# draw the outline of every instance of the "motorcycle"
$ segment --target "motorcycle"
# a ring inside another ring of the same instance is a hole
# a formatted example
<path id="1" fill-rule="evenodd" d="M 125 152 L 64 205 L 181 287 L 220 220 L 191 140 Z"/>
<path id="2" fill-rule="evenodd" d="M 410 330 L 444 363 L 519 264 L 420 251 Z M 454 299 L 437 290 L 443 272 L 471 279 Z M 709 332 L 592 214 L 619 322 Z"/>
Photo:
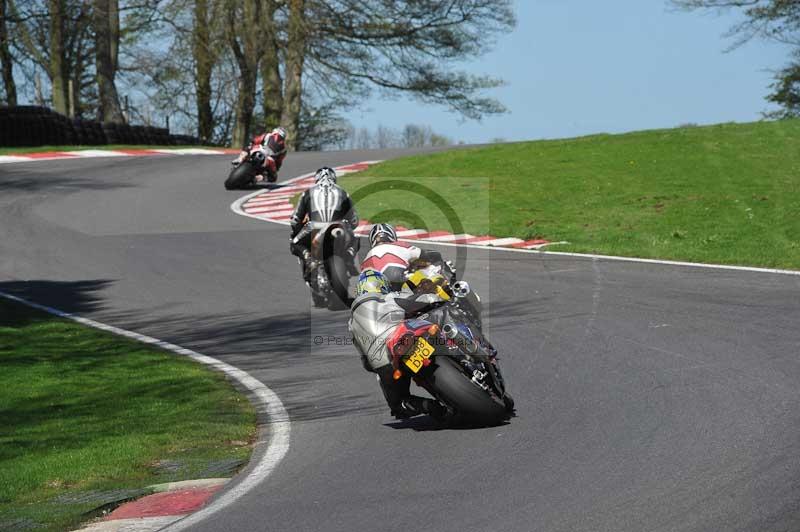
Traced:
<path id="1" fill-rule="evenodd" d="M 427 281 L 434 301 L 438 292 L 441 296 L 438 303 L 432 303 L 433 310 L 402 322 L 387 341 L 396 380 L 408 375 L 412 377 L 415 383 L 453 411 L 456 419 L 473 424 L 496 426 L 514 415 L 514 400 L 508 392 L 497 359 L 497 351 L 483 334 L 480 327 L 481 302 L 479 297 L 463 280 L 452 284 L 429 269 L 413 273 L 410 278 L 416 277 L 413 284 L 418 287 Z"/>
<path id="2" fill-rule="evenodd" d="M 350 276 L 347 266 L 348 255 L 346 251 L 353 241 L 354 237 L 352 230 L 345 221 L 325 222 L 319 222 L 309 221 L 295 237 L 295 243 L 306 237 L 309 231 L 313 233 L 310 248 L 311 256 L 316 266 L 309 274 L 307 282 L 311 291 L 312 301 L 316 307 L 327 307 L 332 308 L 342 305 L 349 306 L 349 282 Z"/>
<path id="3" fill-rule="evenodd" d="M 275 155 L 269 147 L 264 145 L 258 145 L 253 147 L 245 158 L 232 169 L 224 184 L 226 190 L 232 190 L 245 188 L 253 186 L 257 175 L 266 174 L 266 181 L 272 183 L 276 181 L 277 177 L 274 173 L 268 171 L 267 164 L 267 159 L 271 158 Z"/>

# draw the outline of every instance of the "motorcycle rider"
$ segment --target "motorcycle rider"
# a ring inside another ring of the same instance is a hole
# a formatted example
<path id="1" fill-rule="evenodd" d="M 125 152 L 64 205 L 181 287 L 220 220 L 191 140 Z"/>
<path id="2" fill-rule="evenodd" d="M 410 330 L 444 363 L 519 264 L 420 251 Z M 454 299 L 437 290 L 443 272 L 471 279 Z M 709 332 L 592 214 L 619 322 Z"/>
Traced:
<path id="1" fill-rule="evenodd" d="M 385 223 L 377 223 L 371 229 L 369 235 L 370 248 L 360 266 L 361 270 L 371 269 L 381 272 L 388 279 L 393 290 L 399 290 L 405 280 L 405 274 L 413 261 L 420 260 L 434 264 L 444 265 L 452 273 L 456 272 L 451 262 L 443 260 L 442 256 L 438 251 L 423 249 L 416 246 L 398 241 L 396 230 L 393 225 Z"/>
<path id="2" fill-rule="evenodd" d="M 287 152 L 285 140 L 286 140 L 286 130 L 282 127 L 277 127 L 270 132 L 266 132 L 260 135 L 255 136 L 249 144 L 244 146 L 237 159 L 233 160 L 232 163 L 235 167 L 242 163 L 254 148 L 261 146 L 269 154 L 266 158 L 264 163 L 263 174 L 255 175 L 255 181 L 260 182 L 266 180 L 270 182 L 275 182 Z"/>
<path id="3" fill-rule="evenodd" d="M 291 230 L 290 245 L 291 253 L 300 259 L 303 272 L 303 278 L 307 281 L 310 275 L 318 265 L 311 257 L 310 248 L 312 236 L 312 231 L 307 222 L 328 222 L 341 220 L 348 226 L 351 233 L 358 226 L 358 218 L 355 208 L 349 195 L 345 190 L 336 184 L 337 178 L 335 171 L 329 167 L 322 167 L 315 173 L 315 185 L 302 193 L 290 221 Z M 359 272 L 354 262 L 359 245 L 358 238 L 353 237 L 346 251 L 350 259 L 345 261 L 350 274 L 356 276 Z"/>
<path id="4" fill-rule="evenodd" d="M 398 379 L 393 378 L 393 368 L 387 342 L 399 324 L 404 320 L 416 316 L 425 309 L 431 307 L 427 303 L 415 301 L 412 293 L 392 292 L 387 278 L 379 271 L 368 269 L 361 272 L 358 279 L 356 297 L 351 307 L 351 317 L 349 323 L 349 329 L 353 335 L 353 341 L 361 356 L 363 366 L 367 371 L 376 373 L 382 390 L 392 415 L 399 419 L 404 419 L 420 414 L 426 413 L 437 419 L 444 419 L 450 414 L 448 408 L 435 400 L 411 395 L 410 390 L 411 377 L 405 374 Z"/>

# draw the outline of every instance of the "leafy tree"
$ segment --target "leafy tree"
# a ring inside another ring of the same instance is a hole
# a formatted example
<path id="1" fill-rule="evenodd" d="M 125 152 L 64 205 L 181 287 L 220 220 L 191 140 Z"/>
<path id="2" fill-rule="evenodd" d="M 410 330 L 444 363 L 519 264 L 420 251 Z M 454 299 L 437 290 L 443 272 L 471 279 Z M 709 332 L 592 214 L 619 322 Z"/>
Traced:
<path id="1" fill-rule="evenodd" d="M 212 11 L 209 0 L 195 0 L 192 29 L 192 54 L 194 61 L 197 119 L 198 124 L 197 129 L 199 138 L 207 143 L 213 135 L 213 116 L 211 104 L 212 94 L 212 77 L 214 64 L 217 59 L 212 39 L 211 21 L 209 17 Z"/>
<path id="2" fill-rule="evenodd" d="M 671 0 L 671 4 L 687 10 L 739 10 L 744 16 L 744 20 L 730 29 L 729 36 L 735 39 L 731 49 L 757 37 L 767 39 L 794 46 L 793 61 L 774 75 L 775 82 L 769 87 L 773 90 L 765 99 L 782 107 L 781 111 L 766 113 L 767 117 L 775 118 L 800 117 L 800 1 L 796 0 Z"/>
<path id="3" fill-rule="evenodd" d="M 118 52 L 120 35 L 119 0 L 93 0 L 92 24 L 94 32 L 96 67 L 96 74 L 99 99 L 98 118 L 101 122 L 116 123 L 123 123 L 125 120 L 123 115 L 115 82 L 116 73 L 118 69 Z"/>
<path id="4" fill-rule="evenodd" d="M 800 52 L 796 51 L 795 58 L 790 65 L 778 72 L 775 77 L 776 81 L 771 85 L 772 93 L 767 96 L 767 100 L 781 106 L 780 110 L 767 113 L 766 117 L 779 119 L 800 117 Z"/>
<path id="5" fill-rule="evenodd" d="M 405 125 L 402 135 L 402 143 L 405 148 L 416 148 L 423 147 L 429 144 L 432 133 L 430 126 L 423 126 L 412 124 Z"/>
<path id="6" fill-rule="evenodd" d="M 259 66 L 264 48 L 264 43 L 259 32 L 262 14 L 262 2 L 255 0 L 225 0 L 226 24 L 225 28 L 227 40 L 237 64 L 239 77 L 235 111 L 236 115 L 235 124 L 232 134 L 232 141 L 234 146 L 240 146 L 246 144 L 251 132 L 253 113 L 255 106 L 256 89 Z"/>
<path id="7" fill-rule="evenodd" d="M 491 46 L 493 36 L 512 28 L 515 23 L 511 0 L 399 0 L 391 2 L 384 0 L 288 0 L 288 22 L 282 121 L 291 135 L 299 121 L 302 91 L 296 89 L 306 80 L 328 98 L 353 106 L 376 89 L 387 95 L 403 94 L 426 103 L 443 105 L 465 117 L 477 119 L 485 115 L 503 112 L 505 108 L 495 100 L 484 96 L 483 91 L 501 84 L 500 80 L 456 70 L 457 63 L 479 56 Z"/>
<path id="8" fill-rule="evenodd" d="M 501 81 L 459 71 L 458 64 L 485 52 L 496 35 L 514 26 L 511 0 L 0 0 L 0 8 L 8 7 L 6 40 L 0 23 L 0 62 L 5 78 L 13 80 L 13 66 L 32 82 L 44 71 L 50 83 L 27 83 L 22 86 L 25 93 L 50 88 L 52 104 L 60 111 L 74 109 L 76 115 L 94 107 L 105 120 L 120 120 L 119 95 L 135 102 L 128 114 L 146 122 L 170 120 L 181 131 L 195 130 L 204 141 L 244 144 L 256 125 L 271 127 L 281 124 L 288 130 L 290 147 L 298 149 L 352 145 L 397 145 L 402 134 L 387 129 L 375 135 L 358 133 L 340 116 L 375 91 L 387 96 L 405 95 L 423 102 L 445 106 L 470 119 L 505 110 L 499 102 L 485 96 L 484 90 L 497 86 Z M 5 61 L 3 42 L 10 44 L 11 61 Z M 430 145 L 432 132 L 428 128 L 422 144 Z"/>
<path id="9" fill-rule="evenodd" d="M 296 146 L 296 150 L 309 151 L 319 151 L 332 147 L 342 146 L 350 132 L 351 126 L 336 113 L 336 104 L 332 103 L 316 106 L 311 103 L 310 99 L 306 98 L 301 113 L 297 137 L 299 141 Z"/>
<path id="10" fill-rule="evenodd" d="M 45 1 L 31 0 L 18 5 L 14 0 L 7 0 L 8 19 L 12 22 L 12 42 L 21 56 L 35 63 L 47 73 L 51 87 L 51 101 L 55 110 L 63 114 L 68 114 L 68 100 L 69 68 L 66 55 L 66 47 L 68 39 L 67 28 L 69 9 L 66 0 L 49 0 Z"/>
<path id="11" fill-rule="evenodd" d="M 262 35 L 265 45 L 261 66 L 261 76 L 263 85 L 262 94 L 263 115 L 267 127 L 275 127 L 279 125 L 282 117 L 283 105 L 283 80 L 281 72 L 281 59 L 278 51 L 282 48 L 279 32 L 279 26 L 276 16 L 281 3 L 276 0 L 265 0 L 264 15 L 262 19 Z"/>
<path id="12" fill-rule="evenodd" d="M 7 0 L 0 0 L 0 68 L 2 68 L 2 73 L 4 93 L 4 100 L 7 104 L 12 106 L 17 104 L 17 91 L 13 73 L 13 68 L 14 62 L 11 54 L 9 42 L 10 41 L 7 20 L 9 17 Z"/>

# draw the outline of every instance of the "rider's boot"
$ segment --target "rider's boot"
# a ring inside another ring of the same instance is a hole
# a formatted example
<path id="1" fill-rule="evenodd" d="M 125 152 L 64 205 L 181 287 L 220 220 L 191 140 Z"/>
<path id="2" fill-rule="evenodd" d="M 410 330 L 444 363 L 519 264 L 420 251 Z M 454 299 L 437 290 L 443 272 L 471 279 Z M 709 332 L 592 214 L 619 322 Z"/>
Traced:
<path id="1" fill-rule="evenodd" d="M 313 273 L 316 269 L 318 265 L 316 261 L 312 257 L 309 250 L 305 249 L 302 252 L 303 270 L 303 274 L 304 280 L 308 281 Z"/>

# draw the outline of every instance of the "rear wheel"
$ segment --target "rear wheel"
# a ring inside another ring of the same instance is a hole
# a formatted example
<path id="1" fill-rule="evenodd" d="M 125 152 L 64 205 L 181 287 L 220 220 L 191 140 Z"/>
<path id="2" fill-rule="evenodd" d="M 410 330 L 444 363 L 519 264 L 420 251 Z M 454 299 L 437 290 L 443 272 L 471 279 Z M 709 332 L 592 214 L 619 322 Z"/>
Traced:
<path id="1" fill-rule="evenodd" d="M 225 182 L 225 189 L 230 190 L 240 189 L 250 184 L 253 180 L 255 175 L 252 166 L 249 162 L 243 162 L 232 170 Z"/>
<path id="2" fill-rule="evenodd" d="M 454 408 L 457 420 L 466 423 L 484 425 L 492 425 L 501 423 L 509 417 L 509 413 L 503 401 L 487 392 L 471 381 L 461 370 L 457 362 L 447 356 L 437 356 L 435 360 L 437 366 L 430 376 L 426 377 L 427 387 L 433 395 Z"/>
<path id="3" fill-rule="evenodd" d="M 332 308 L 345 308 L 349 306 L 349 278 L 346 265 L 344 258 L 334 253 L 327 261 L 326 266 L 327 271 L 331 284 L 332 292 L 330 300 Z"/>

